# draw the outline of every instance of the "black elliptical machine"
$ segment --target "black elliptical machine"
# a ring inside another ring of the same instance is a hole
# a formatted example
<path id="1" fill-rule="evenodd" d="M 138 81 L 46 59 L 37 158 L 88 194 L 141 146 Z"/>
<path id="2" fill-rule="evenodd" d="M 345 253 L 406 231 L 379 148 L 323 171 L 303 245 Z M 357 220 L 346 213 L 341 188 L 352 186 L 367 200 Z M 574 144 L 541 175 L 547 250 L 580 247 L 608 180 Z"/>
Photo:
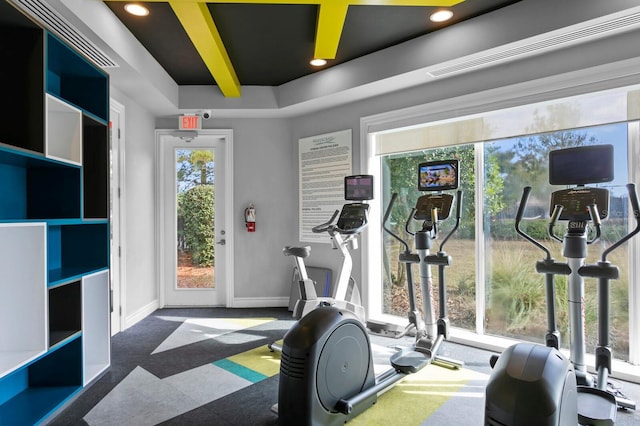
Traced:
<path id="1" fill-rule="evenodd" d="M 587 245 L 599 239 L 601 222 L 608 214 L 609 193 L 606 189 L 583 186 L 588 183 L 612 181 L 613 177 L 613 155 L 611 145 L 602 145 L 559 150 L 550 152 L 550 183 L 579 186 L 553 192 L 551 200 L 552 211 L 548 235 L 563 243 L 563 253 L 568 263 L 556 262 L 548 249 L 521 230 L 520 225 L 532 187 L 524 188 L 515 223 L 517 233 L 545 252 L 545 258 L 536 263 L 536 271 L 546 275 L 547 327 L 545 346 L 528 343 L 519 343 L 508 348 L 499 357 L 493 356 L 491 362 L 493 370 L 486 389 L 485 412 L 485 424 L 493 426 L 522 425 L 614 425 L 618 407 L 635 409 L 635 402 L 607 390 L 612 354 L 609 344 L 609 280 L 619 278 L 619 268 L 606 260 L 609 254 L 640 231 L 640 210 L 634 184 L 627 184 L 627 190 L 637 227 L 604 251 L 600 261 L 593 265 L 585 265 Z M 587 373 L 584 361 L 584 330 L 582 314 L 584 307 L 584 277 L 598 278 L 598 343 L 596 349 L 596 381 Z M 570 328 L 570 359 L 566 358 L 560 351 L 560 335 L 556 327 L 554 275 L 568 275 L 568 292 Z M 559 220 L 568 222 L 566 234 L 562 239 L 554 234 L 554 227 Z M 593 224 L 596 236 L 587 240 L 587 225 L 590 220 Z"/>
<path id="2" fill-rule="evenodd" d="M 400 350 L 390 357 L 391 368 L 376 377 L 374 371 L 373 356 L 366 328 L 352 312 L 331 307 L 320 307 L 310 312 L 294 325 L 285 335 L 282 350 L 279 380 L 278 407 L 279 424 L 300 426 L 307 425 L 342 425 L 375 404 L 379 394 L 385 391 L 407 375 L 417 372 L 432 362 L 448 362 L 437 355 L 445 336 L 440 334 L 427 346 L 419 347 L 417 343 L 412 347 Z M 451 259 L 443 250 L 444 243 L 458 228 L 461 210 L 461 191 L 457 192 L 456 223 L 443 242 L 437 255 L 430 255 L 426 248 L 420 261 L 429 261 L 440 268 L 440 276 L 444 290 L 444 268 L 451 263 Z M 439 193 L 433 195 L 431 204 L 422 198 L 422 207 L 415 208 L 425 215 L 425 222 L 438 222 L 438 209 L 444 206 L 449 210 L 441 217 L 447 217 L 453 203 L 453 195 Z M 437 323 L 439 332 L 445 333 L 448 319 L 440 317 Z M 386 223 L 398 194 L 394 194 L 384 216 Z M 441 311 L 446 315 L 445 295 L 441 291 Z M 447 176 L 440 182 L 445 188 L 444 183 L 450 184 L 452 176 Z M 448 366 L 455 368 L 462 364 L 451 359 Z M 422 211 L 427 204 L 432 207 L 428 214 Z M 415 258 L 411 255 L 406 264 L 414 262 Z M 455 167 L 455 183 L 457 188 L 457 167 Z M 432 225 L 425 224 L 422 228 L 427 229 Z M 410 264 L 406 273 L 411 274 Z"/>

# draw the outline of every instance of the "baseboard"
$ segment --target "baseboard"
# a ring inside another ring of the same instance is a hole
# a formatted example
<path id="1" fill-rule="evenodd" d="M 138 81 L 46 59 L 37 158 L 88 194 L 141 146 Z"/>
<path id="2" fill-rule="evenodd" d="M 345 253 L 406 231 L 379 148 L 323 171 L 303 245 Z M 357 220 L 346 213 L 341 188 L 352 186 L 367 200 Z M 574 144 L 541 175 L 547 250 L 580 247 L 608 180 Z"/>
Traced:
<path id="1" fill-rule="evenodd" d="M 289 297 L 248 297 L 244 298 L 240 297 L 235 297 L 233 300 L 233 305 L 229 307 L 238 308 L 252 308 L 275 307 L 288 307 L 289 301 Z"/>
<path id="2" fill-rule="evenodd" d="M 129 316 L 125 317 L 125 321 L 123 331 L 134 325 L 158 309 L 159 309 L 159 301 L 156 299 L 144 306 Z"/>

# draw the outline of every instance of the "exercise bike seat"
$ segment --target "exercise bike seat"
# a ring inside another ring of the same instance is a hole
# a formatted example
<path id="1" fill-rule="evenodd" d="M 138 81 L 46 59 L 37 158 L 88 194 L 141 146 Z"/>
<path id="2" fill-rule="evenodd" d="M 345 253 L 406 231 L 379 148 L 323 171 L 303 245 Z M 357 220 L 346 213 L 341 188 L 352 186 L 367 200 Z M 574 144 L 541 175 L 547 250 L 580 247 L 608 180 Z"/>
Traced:
<path id="1" fill-rule="evenodd" d="M 309 256 L 311 251 L 311 247 L 310 246 L 298 247 L 294 247 L 286 246 L 283 248 L 283 252 L 285 256 L 294 256 L 302 258 L 305 258 Z"/>
<path id="2" fill-rule="evenodd" d="M 404 374 L 411 374 L 415 373 L 423 368 L 431 362 L 431 358 L 426 354 L 410 349 L 403 349 L 393 354 L 390 359 L 390 362 L 393 368 L 397 371 Z"/>

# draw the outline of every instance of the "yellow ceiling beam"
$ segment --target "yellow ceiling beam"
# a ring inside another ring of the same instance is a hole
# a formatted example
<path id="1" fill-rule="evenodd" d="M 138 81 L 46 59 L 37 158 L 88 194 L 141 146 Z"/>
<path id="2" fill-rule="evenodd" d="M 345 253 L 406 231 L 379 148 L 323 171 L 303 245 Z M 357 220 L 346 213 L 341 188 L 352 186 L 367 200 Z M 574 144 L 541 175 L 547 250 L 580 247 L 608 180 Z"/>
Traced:
<path id="1" fill-rule="evenodd" d="M 186 32 L 225 97 L 240 97 L 241 90 L 238 78 L 206 3 L 202 2 L 169 1 L 170 5 Z"/>
<path id="2" fill-rule="evenodd" d="M 349 5 L 345 2 L 333 1 L 335 2 L 324 2 L 320 4 L 318 12 L 315 43 L 314 58 L 333 59 L 336 57 L 337 51 Z"/>
<path id="3" fill-rule="evenodd" d="M 424 6 L 447 7 L 463 2 L 465 0 L 170 0 L 169 3 L 220 89 L 225 97 L 239 97 L 241 93 L 240 84 L 234 69 L 216 26 L 207 7 L 207 3 L 261 4 L 318 5 L 314 58 L 335 59 L 342 31 L 349 6 L 365 5 L 370 6 Z M 144 0 L 148 2 L 166 2 L 166 0 Z"/>

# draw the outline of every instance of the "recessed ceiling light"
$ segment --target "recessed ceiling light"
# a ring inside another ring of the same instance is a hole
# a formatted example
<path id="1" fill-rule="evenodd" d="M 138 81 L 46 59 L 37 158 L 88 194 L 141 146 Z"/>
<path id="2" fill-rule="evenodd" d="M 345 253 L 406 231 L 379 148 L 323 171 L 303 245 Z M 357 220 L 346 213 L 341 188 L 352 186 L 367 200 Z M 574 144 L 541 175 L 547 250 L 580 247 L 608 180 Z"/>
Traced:
<path id="1" fill-rule="evenodd" d="M 145 16 L 149 15 L 149 9 L 146 7 L 140 4 L 134 3 L 129 3 L 124 6 L 124 9 L 129 13 L 136 16 Z"/>
<path id="2" fill-rule="evenodd" d="M 327 61 L 324 59 L 319 58 L 315 58 L 310 61 L 310 63 L 312 66 L 319 67 L 323 66 L 327 64 Z"/>
<path id="3" fill-rule="evenodd" d="M 452 18 L 453 14 L 454 13 L 449 10 L 439 10 L 431 14 L 429 19 L 433 22 L 443 22 L 448 20 Z"/>

